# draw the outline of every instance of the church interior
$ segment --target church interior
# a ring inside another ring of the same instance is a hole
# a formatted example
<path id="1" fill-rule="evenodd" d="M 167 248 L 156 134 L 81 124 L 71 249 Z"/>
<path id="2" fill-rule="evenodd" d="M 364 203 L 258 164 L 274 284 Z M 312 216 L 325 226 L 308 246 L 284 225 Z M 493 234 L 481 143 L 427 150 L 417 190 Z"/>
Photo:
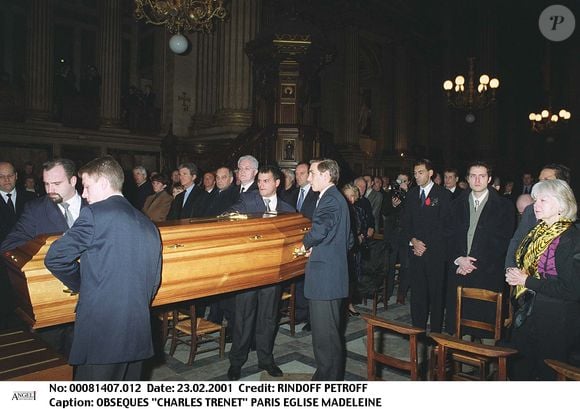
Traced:
<path id="1" fill-rule="evenodd" d="M 193 15 L 200 10 L 171 10 L 189 2 L 132 0 L 0 0 L 0 159 L 22 170 L 27 162 L 39 168 L 43 162 L 60 157 L 69 158 L 81 165 L 101 155 L 112 155 L 128 173 L 136 166 L 169 174 L 181 163 L 194 162 L 201 170 L 211 171 L 220 166 L 235 167 L 240 155 L 253 155 L 262 164 L 272 164 L 292 170 L 301 162 L 320 157 L 334 158 L 341 166 L 340 185 L 364 174 L 395 177 L 401 170 L 410 171 L 415 160 L 428 157 L 439 171 L 451 167 L 463 171 L 472 160 L 485 160 L 503 180 L 518 181 L 524 171 L 536 176 L 544 163 L 564 163 L 572 170 L 571 185 L 578 197 L 580 177 L 578 155 L 580 128 L 580 31 L 577 27 L 567 39 L 554 41 L 545 36 L 539 26 L 540 14 L 554 2 L 546 0 L 205 0 L 198 3 L 223 9 L 209 17 Z M 172 357 L 166 343 L 164 360 L 150 364 L 150 380 L 226 380 L 228 363 L 215 352 L 200 355 L 192 366 L 187 364 L 189 349 L 182 345 Z M 275 342 L 280 365 L 290 381 L 308 379 L 314 370 L 309 334 L 282 324 Z M 367 323 L 360 317 L 352 317 L 348 323 L 346 381 L 367 380 Z M 378 317 L 411 323 L 409 305 L 392 303 L 378 306 Z M 408 355 L 409 342 L 390 336 L 379 336 L 378 343 L 394 342 L 393 355 Z M 379 365 L 378 373 L 386 380 L 409 380 L 409 373 Z M 242 380 L 269 380 L 252 360 L 243 370 Z M 580 5 L 574 0 L 558 1 L 580 18 Z M 371 299 L 359 308 L 363 314 L 373 311 Z"/>
<path id="2" fill-rule="evenodd" d="M 128 0 L 32 0 L 26 2 L 3 0 L 0 7 L 1 32 L 0 39 L 0 142 L 4 160 L 10 160 L 19 168 L 28 161 L 39 165 L 53 157 L 70 157 L 81 164 L 101 154 L 112 154 L 128 169 L 140 164 L 151 170 L 171 171 L 180 162 L 191 160 L 204 169 L 232 163 L 242 154 L 252 154 L 263 163 L 276 163 L 285 169 L 316 156 L 336 157 L 343 169 L 344 182 L 359 174 L 391 175 L 420 157 L 430 158 L 438 169 L 451 166 L 460 169 L 473 159 L 489 161 L 498 175 L 516 179 L 524 170 L 536 173 L 541 165 L 551 162 L 565 163 L 575 171 L 580 97 L 577 92 L 580 60 L 578 30 L 564 41 L 549 41 L 538 29 L 538 17 L 550 1 L 441 1 L 232 0 L 223 2 L 226 17 L 213 16 L 205 26 L 182 32 L 185 50 L 178 54 L 171 50 L 170 41 L 178 29 L 162 21 L 160 25 L 148 24 L 146 18 L 137 19 L 136 2 Z M 528 115 L 544 111 L 572 113 L 570 120 L 560 120 L 557 127 L 535 127 Z M 467 80 L 462 102 L 443 89 L 444 81 L 460 75 Z M 499 79 L 499 87 L 481 92 L 475 89 L 482 74 Z M 559 2 L 575 11 L 575 2 Z"/>

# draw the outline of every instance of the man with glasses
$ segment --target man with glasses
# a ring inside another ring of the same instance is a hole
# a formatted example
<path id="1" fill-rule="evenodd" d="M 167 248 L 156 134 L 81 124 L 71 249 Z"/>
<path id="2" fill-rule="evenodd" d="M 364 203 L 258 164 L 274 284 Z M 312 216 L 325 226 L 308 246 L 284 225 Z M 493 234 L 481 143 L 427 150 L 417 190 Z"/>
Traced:
<path id="1" fill-rule="evenodd" d="M 0 242 L 2 242 L 16 223 L 22 212 L 25 203 L 35 198 L 34 194 L 25 190 L 16 188 L 17 174 L 13 165 L 9 162 L 0 162 L 0 193 L 1 197 L 0 204 Z M 0 328 L 5 327 L 13 304 L 11 286 L 6 274 L 0 271 Z"/>
<path id="2" fill-rule="evenodd" d="M 249 191 L 258 189 L 258 186 L 255 181 L 255 178 L 258 172 L 259 165 L 258 160 L 254 157 L 250 155 L 246 155 L 239 158 L 238 163 L 238 177 L 240 181 L 240 188 L 239 192 L 244 193 Z"/>
<path id="3" fill-rule="evenodd" d="M 25 203 L 35 198 L 34 194 L 25 190 L 16 188 L 18 176 L 13 165 L 9 162 L 0 162 L 0 194 L 3 200 L 0 203 L 0 242 L 2 242 L 15 224 L 18 218 L 21 214 L 24 208 Z"/>

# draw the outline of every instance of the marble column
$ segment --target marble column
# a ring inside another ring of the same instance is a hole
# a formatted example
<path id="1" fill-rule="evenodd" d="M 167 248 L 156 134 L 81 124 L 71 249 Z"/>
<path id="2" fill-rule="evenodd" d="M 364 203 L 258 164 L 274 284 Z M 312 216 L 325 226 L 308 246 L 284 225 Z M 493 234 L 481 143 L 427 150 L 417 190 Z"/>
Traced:
<path id="1" fill-rule="evenodd" d="M 219 34 L 216 32 L 210 34 L 200 33 L 197 38 L 198 49 L 197 58 L 197 75 L 195 97 L 195 105 L 196 109 L 194 117 L 194 126 L 199 129 L 211 126 L 213 118 L 217 108 L 218 93 L 219 53 Z"/>
<path id="2" fill-rule="evenodd" d="M 98 33 L 98 70 L 101 77 L 100 110 L 101 122 L 101 126 L 106 127 L 114 127 L 119 125 L 120 121 L 120 106 L 121 92 L 120 88 L 121 76 L 121 49 L 122 45 L 121 30 L 121 14 L 120 5 L 117 0 L 101 0 L 98 2 L 99 8 L 100 25 Z"/>
<path id="3" fill-rule="evenodd" d="M 261 0 L 238 0 L 229 3 L 230 13 L 229 21 L 218 23 L 221 38 L 220 51 L 220 65 L 218 102 L 215 125 L 224 127 L 237 128 L 244 128 L 251 125 L 253 114 L 253 79 L 251 62 L 244 49 L 247 42 L 254 39 L 259 28 Z"/>
<path id="4" fill-rule="evenodd" d="M 54 73 L 53 57 L 54 53 L 54 33 L 52 13 L 54 4 L 53 0 L 31 0 L 27 21 L 26 52 L 25 107 L 28 119 L 37 120 L 47 120 L 51 118 L 52 112 Z"/>
<path id="5" fill-rule="evenodd" d="M 344 116 L 345 120 L 344 135 L 345 133 L 344 143 L 351 145 L 358 145 L 359 141 L 359 124 L 358 124 L 360 105 L 359 91 L 359 62 L 358 55 L 359 39 L 358 32 L 355 27 L 350 27 L 346 30 L 345 37 L 345 61 L 344 84 Z"/>

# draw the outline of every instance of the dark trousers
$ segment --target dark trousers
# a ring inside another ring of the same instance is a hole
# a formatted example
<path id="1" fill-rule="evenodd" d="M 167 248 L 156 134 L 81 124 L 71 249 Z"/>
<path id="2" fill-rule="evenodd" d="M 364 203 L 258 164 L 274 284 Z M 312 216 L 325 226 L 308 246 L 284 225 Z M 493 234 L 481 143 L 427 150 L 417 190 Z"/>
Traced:
<path id="1" fill-rule="evenodd" d="M 441 332 L 442 328 L 444 305 L 444 264 L 443 260 L 430 258 L 425 255 L 419 257 L 411 255 L 409 264 L 411 295 L 411 315 L 413 325 L 422 328 L 426 328 L 430 312 L 430 323 L 431 331 L 436 332 Z"/>
<path id="2" fill-rule="evenodd" d="M 109 364 L 93 365 L 79 365 L 75 367 L 74 381 L 142 381 L 142 373 L 143 361 L 134 361 L 130 362 Z"/>
<path id="3" fill-rule="evenodd" d="M 555 372 L 545 364 L 544 359 L 553 359 L 568 363 L 570 362 L 570 354 L 580 346 L 580 310 L 575 302 L 568 302 L 538 294 L 531 315 L 520 328 L 513 328 L 510 346 L 518 350 L 518 354 L 509 360 L 510 366 L 510 379 L 518 381 L 545 380 L 555 380 Z"/>
<path id="4" fill-rule="evenodd" d="M 344 373 L 346 354 L 344 335 L 344 299 L 337 299 L 333 300 L 309 300 L 310 320 L 312 335 L 313 348 L 317 369 L 312 378 L 313 381 L 340 381 L 344 380 Z"/>
<path id="5" fill-rule="evenodd" d="M 297 322 L 301 322 L 308 321 L 309 317 L 309 312 L 308 301 L 304 295 L 304 277 L 302 277 L 296 281 L 295 293 L 296 299 L 296 305 L 295 303 L 296 312 L 295 313 Z"/>
<path id="6" fill-rule="evenodd" d="M 274 365 L 273 352 L 274 341 L 277 327 L 281 291 L 279 286 L 274 285 L 246 291 L 236 295 L 235 303 L 236 307 L 235 320 L 232 337 L 232 345 L 229 355 L 230 365 L 240 367 L 246 362 L 252 340 L 255 334 L 256 351 L 259 365 Z"/>
<path id="7" fill-rule="evenodd" d="M 389 246 L 388 254 L 387 277 L 387 297 L 390 298 L 393 294 L 394 288 L 395 266 L 398 259 L 400 264 L 399 275 L 399 286 L 397 295 L 404 297 L 406 296 L 409 286 L 409 275 L 408 271 L 409 257 L 409 248 L 408 243 L 400 243 Z"/>

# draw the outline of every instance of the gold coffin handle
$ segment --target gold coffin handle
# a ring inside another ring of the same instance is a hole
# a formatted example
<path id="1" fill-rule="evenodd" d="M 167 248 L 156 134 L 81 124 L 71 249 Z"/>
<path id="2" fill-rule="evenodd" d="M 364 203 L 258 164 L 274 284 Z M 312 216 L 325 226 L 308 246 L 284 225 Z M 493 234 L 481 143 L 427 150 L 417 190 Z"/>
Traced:
<path id="1" fill-rule="evenodd" d="M 262 239 L 264 237 L 261 235 L 257 234 L 255 235 L 250 237 L 250 240 L 254 240 L 254 241 Z"/>
<path id="2" fill-rule="evenodd" d="M 170 249 L 174 249 L 184 247 L 184 245 L 182 244 L 177 243 L 169 246 L 167 247 Z"/>
<path id="3" fill-rule="evenodd" d="M 75 292 L 66 286 L 62 289 L 63 293 L 66 293 L 70 295 L 70 296 L 74 296 L 79 295 L 77 294 L 79 293 Z"/>
<path id="4" fill-rule="evenodd" d="M 293 251 L 293 259 L 295 259 L 306 254 L 306 251 L 301 250 L 301 248 L 297 248 L 296 246 Z"/>

